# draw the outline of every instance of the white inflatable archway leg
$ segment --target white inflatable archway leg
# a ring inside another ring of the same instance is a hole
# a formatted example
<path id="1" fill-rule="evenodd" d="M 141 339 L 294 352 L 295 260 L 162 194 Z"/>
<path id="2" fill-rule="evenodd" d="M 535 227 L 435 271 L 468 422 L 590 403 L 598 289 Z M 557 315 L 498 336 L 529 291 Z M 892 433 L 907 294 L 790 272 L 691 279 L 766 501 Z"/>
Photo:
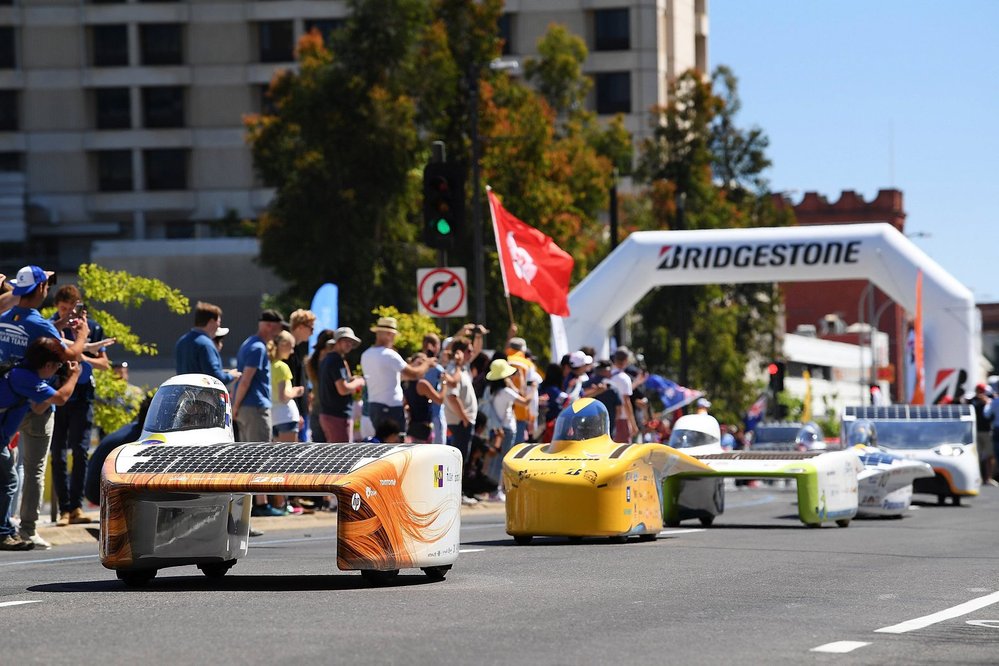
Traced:
<path id="1" fill-rule="evenodd" d="M 714 230 L 636 232 L 630 235 L 569 294 L 570 316 L 564 320 L 570 350 L 588 345 L 607 352 L 609 328 L 653 288 L 674 285 L 820 281 L 868 279 L 911 314 L 915 312 L 917 274 L 923 272 L 923 316 L 926 400 L 933 403 L 945 394 L 958 398 L 980 381 L 977 360 L 980 355 L 980 321 L 971 292 L 890 224 L 883 223 Z"/>

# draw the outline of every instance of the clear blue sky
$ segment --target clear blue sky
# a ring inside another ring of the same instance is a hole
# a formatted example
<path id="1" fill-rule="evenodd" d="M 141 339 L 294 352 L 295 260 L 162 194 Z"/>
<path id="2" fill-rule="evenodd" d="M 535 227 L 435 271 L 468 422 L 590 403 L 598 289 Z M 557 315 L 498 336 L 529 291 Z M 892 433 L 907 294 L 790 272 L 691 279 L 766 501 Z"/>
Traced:
<path id="1" fill-rule="evenodd" d="M 999 302 L 999 105 L 999 0 L 934 1 L 928 0 L 709 0 L 709 61 L 712 69 L 721 63 L 730 66 L 738 78 L 742 109 L 737 121 L 744 127 L 757 125 L 769 135 L 772 167 L 768 174 L 773 191 L 791 191 L 794 202 L 806 191 L 817 191 L 834 201 L 842 190 L 855 190 L 870 201 L 882 187 L 903 191 L 907 233 L 925 232 L 931 236 L 912 241 L 974 292 L 976 302 Z"/>

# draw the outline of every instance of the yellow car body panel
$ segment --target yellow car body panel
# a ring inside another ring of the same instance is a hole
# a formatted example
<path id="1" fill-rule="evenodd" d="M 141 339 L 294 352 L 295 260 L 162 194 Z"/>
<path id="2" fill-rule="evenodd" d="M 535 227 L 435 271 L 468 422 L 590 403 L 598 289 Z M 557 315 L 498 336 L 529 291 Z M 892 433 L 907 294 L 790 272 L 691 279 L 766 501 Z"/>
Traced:
<path id="1" fill-rule="evenodd" d="M 555 442 L 549 445 L 524 443 L 514 446 L 503 459 L 503 479 L 506 495 L 506 530 L 511 536 L 619 536 L 657 534 L 662 528 L 662 481 L 666 476 L 682 472 L 711 471 L 708 467 L 694 458 L 663 444 L 620 444 L 605 435 L 579 441 Z"/>

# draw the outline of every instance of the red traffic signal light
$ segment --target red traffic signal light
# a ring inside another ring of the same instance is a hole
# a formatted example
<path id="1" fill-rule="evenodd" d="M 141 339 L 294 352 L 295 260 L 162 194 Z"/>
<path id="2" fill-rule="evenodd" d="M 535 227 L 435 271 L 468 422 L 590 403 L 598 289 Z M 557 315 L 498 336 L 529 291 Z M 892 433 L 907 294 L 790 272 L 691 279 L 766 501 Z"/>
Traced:
<path id="1" fill-rule="evenodd" d="M 779 371 L 778 365 L 775 363 L 770 363 L 767 368 L 768 374 L 772 376 L 777 374 Z"/>

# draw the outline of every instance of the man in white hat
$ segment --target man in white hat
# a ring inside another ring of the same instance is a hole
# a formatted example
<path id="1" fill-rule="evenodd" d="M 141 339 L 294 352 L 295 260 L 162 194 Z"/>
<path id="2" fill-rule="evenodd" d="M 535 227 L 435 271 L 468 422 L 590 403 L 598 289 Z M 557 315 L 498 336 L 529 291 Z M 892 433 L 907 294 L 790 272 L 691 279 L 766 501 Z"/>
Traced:
<path id="1" fill-rule="evenodd" d="M 412 364 L 408 363 L 392 348 L 398 332 L 397 320 L 393 317 L 380 317 L 377 322 L 370 330 L 375 333 L 375 344 L 364 351 L 361 357 L 361 364 L 367 388 L 368 412 L 373 426 L 376 430 L 383 421 L 391 419 L 404 428 L 406 423 L 401 379 L 419 379 L 433 364 L 435 360 L 425 357 Z"/>
<path id="2" fill-rule="evenodd" d="M 328 352 L 320 364 L 318 382 L 319 408 L 319 419 L 326 442 L 345 443 L 353 441 L 353 413 L 354 393 L 365 385 L 365 378 L 361 376 L 354 376 L 346 359 L 347 355 L 361 343 L 350 327 L 341 327 L 335 330 L 333 338 L 327 342 Z"/>

